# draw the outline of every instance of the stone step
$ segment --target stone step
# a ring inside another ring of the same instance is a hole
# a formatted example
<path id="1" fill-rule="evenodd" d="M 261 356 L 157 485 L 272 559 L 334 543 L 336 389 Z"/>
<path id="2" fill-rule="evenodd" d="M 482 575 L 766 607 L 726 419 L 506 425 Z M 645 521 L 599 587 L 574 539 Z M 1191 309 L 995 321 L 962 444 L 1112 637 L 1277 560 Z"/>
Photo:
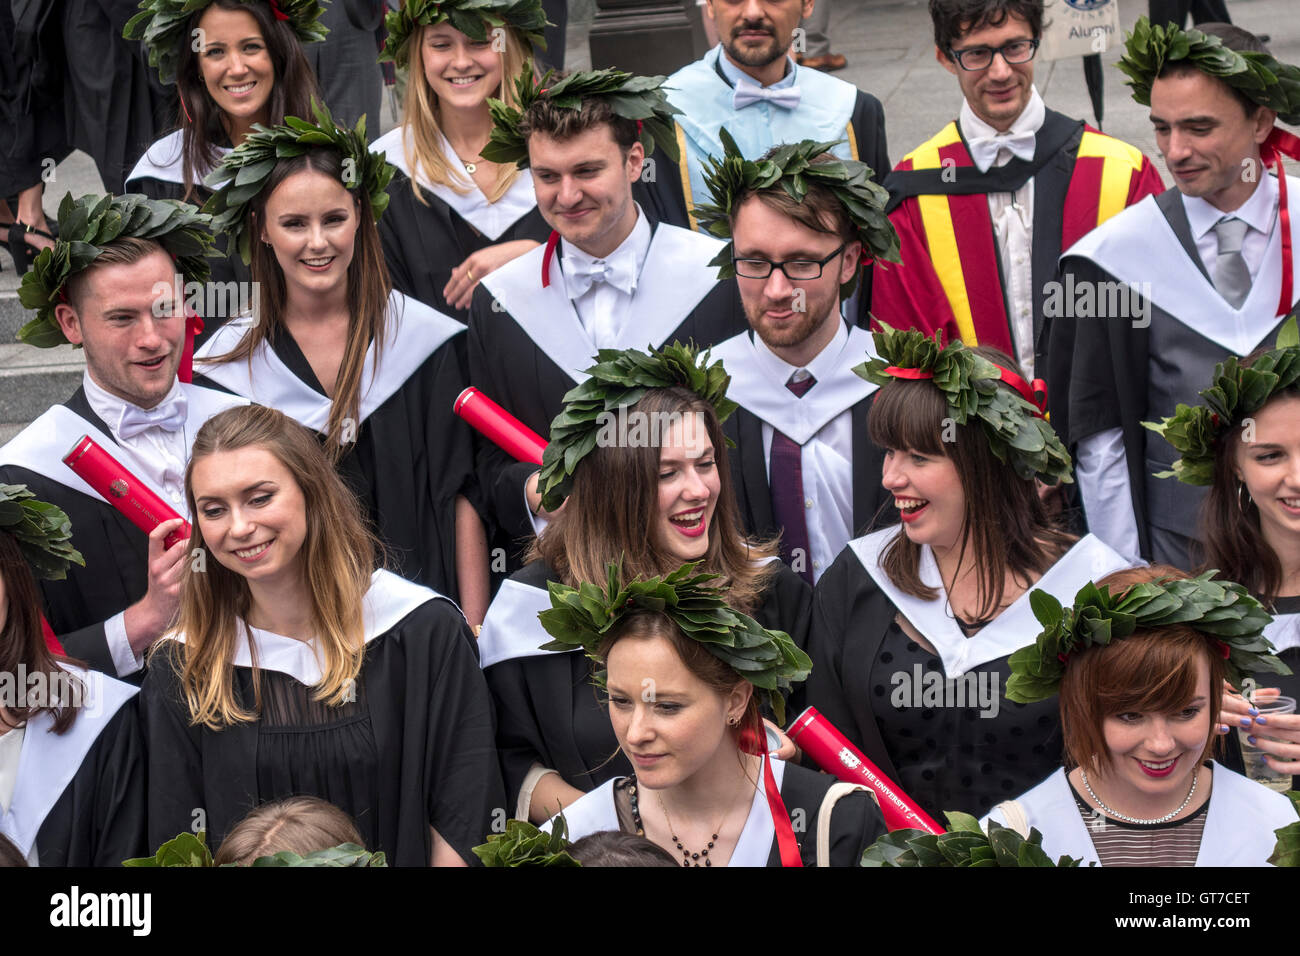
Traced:
<path id="1" fill-rule="evenodd" d="M 6 344 L 15 342 L 17 331 L 35 315 L 24 309 L 18 299 L 15 291 L 0 291 L 0 343 Z"/>
<path id="2" fill-rule="evenodd" d="M 65 400 L 81 384 L 84 368 L 84 356 L 80 350 L 67 345 L 51 349 L 36 349 L 25 344 L 0 344 L 0 423 L 24 424 L 36 418 L 52 405 Z"/>

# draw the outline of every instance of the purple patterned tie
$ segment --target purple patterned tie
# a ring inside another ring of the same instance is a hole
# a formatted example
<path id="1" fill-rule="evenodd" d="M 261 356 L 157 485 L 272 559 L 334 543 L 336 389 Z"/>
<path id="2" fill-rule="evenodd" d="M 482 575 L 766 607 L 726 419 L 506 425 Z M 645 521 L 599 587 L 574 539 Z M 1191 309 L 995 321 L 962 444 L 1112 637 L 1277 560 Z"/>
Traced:
<path id="1" fill-rule="evenodd" d="M 770 456 L 769 479 L 774 518 L 782 529 L 781 558 L 793 567 L 793 556 L 802 556 L 797 571 L 811 584 L 813 583 L 812 562 L 807 526 L 806 507 L 802 477 L 801 446 L 780 432 L 774 430 Z M 797 382 L 792 378 L 785 386 L 800 399 L 817 381 L 810 374 L 806 379 Z"/>

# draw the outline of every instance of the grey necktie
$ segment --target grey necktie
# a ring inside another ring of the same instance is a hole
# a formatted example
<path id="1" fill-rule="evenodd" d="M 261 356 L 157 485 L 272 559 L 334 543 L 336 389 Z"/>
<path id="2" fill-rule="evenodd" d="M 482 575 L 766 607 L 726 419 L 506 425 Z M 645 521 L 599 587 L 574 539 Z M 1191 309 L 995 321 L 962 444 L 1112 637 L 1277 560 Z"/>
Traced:
<path id="1" fill-rule="evenodd" d="M 1220 219 L 1214 227 L 1218 244 L 1218 253 L 1214 271 L 1214 285 L 1226 302 L 1235 309 L 1239 309 L 1247 297 L 1251 286 L 1251 276 L 1241 252 L 1243 241 L 1249 227 L 1246 222 L 1235 217 Z"/>

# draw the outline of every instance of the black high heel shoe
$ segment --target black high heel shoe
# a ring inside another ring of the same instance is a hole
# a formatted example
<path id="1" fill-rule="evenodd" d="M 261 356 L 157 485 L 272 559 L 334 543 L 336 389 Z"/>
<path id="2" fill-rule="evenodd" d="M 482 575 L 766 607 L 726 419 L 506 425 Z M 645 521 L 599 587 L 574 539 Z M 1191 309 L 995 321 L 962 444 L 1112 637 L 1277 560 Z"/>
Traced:
<path id="1" fill-rule="evenodd" d="M 20 277 L 30 269 L 40 251 L 25 241 L 24 236 L 30 233 L 42 236 L 53 241 L 56 237 L 48 232 L 20 222 L 16 221 L 8 227 L 7 248 L 14 261 L 17 272 Z"/>

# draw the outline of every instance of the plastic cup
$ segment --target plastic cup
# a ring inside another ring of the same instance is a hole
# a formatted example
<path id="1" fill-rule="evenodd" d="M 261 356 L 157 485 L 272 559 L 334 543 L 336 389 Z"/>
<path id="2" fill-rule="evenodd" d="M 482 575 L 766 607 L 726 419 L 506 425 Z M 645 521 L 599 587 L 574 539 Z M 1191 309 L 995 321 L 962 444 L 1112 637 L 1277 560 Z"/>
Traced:
<path id="1" fill-rule="evenodd" d="M 1245 772 L 1250 779 L 1278 792 L 1285 792 L 1291 789 L 1292 775 L 1275 770 L 1271 764 L 1263 760 L 1264 752 L 1248 743 L 1248 736 L 1271 740 L 1279 739 L 1267 735 L 1268 723 L 1261 726 L 1253 723 L 1250 729 L 1238 728 L 1239 741 L 1243 757 Z M 1275 716 L 1296 713 L 1296 700 L 1290 697 L 1280 696 L 1272 700 L 1252 702 L 1262 717 L 1271 718 Z"/>

